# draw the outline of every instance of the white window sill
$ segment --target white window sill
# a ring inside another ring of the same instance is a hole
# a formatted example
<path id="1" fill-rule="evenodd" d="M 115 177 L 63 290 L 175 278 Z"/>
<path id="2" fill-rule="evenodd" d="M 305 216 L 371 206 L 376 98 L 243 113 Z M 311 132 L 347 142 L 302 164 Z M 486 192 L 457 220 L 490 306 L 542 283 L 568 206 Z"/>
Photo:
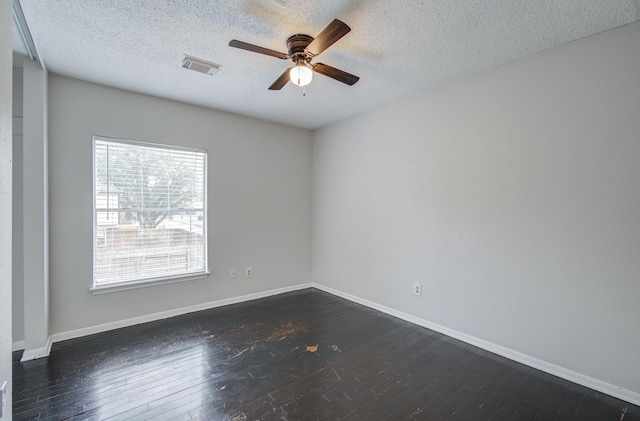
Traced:
<path id="1" fill-rule="evenodd" d="M 158 278 L 147 280 L 124 282 L 117 283 L 106 285 L 97 286 L 90 288 L 91 293 L 95 295 L 128 290 L 148 287 L 173 283 L 189 281 L 207 278 L 210 274 L 210 272 L 199 272 L 199 273 L 163 278 Z"/>

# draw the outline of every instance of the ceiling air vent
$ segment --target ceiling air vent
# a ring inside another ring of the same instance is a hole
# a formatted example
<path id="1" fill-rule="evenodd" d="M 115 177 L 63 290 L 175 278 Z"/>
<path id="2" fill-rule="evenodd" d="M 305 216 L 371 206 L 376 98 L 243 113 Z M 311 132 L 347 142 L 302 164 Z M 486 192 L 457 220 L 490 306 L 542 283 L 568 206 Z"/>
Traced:
<path id="1" fill-rule="evenodd" d="M 221 66 L 220 65 L 186 55 L 184 55 L 181 63 L 181 67 L 192 70 L 202 73 L 210 75 L 216 74 Z"/>

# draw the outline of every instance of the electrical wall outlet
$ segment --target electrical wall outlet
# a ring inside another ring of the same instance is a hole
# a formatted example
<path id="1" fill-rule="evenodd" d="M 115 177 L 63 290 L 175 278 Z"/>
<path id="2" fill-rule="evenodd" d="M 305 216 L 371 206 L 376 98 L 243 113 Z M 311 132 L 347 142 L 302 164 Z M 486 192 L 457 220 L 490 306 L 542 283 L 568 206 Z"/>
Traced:
<path id="1" fill-rule="evenodd" d="M 251 278 L 252 276 L 252 269 L 251 267 L 247 267 L 246 269 L 246 273 L 245 274 L 246 278 Z"/>
<path id="2" fill-rule="evenodd" d="M 422 296 L 422 285 L 419 283 L 414 283 L 414 295 L 418 296 Z"/>
<path id="3" fill-rule="evenodd" d="M 232 268 L 230 271 L 230 278 L 232 279 L 236 279 L 237 277 L 237 270 L 236 268 Z"/>

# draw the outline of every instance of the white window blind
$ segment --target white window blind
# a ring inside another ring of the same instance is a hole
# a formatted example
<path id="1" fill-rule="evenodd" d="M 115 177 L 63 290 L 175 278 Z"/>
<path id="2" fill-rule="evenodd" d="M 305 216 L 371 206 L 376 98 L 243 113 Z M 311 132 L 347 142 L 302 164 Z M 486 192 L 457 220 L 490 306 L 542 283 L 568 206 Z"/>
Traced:
<path id="1" fill-rule="evenodd" d="M 157 281 L 203 274 L 207 272 L 206 207 L 206 151 L 94 136 L 93 261 L 93 288 Z"/>

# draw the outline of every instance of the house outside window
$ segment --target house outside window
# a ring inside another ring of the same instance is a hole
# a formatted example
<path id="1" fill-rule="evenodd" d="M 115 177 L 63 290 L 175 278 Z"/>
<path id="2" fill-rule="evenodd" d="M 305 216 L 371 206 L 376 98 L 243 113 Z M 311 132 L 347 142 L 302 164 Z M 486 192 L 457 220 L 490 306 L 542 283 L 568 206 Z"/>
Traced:
<path id="1" fill-rule="evenodd" d="M 202 150 L 94 136 L 93 147 L 94 190 L 93 199 L 93 290 L 124 289 L 150 284 L 165 283 L 206 276 L 207 271 L 206 180 L 207 152 Z"/>

